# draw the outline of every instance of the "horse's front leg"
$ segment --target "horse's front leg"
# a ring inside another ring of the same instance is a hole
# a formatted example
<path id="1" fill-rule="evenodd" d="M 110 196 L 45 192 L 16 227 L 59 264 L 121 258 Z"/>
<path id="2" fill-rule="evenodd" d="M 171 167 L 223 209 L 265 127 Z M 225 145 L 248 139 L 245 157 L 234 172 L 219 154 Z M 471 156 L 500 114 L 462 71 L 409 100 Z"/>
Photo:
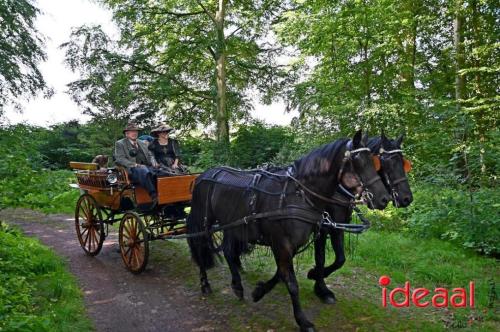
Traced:
<path id="1" fill-rule="evenodd" d="M 344 249 L 344 231 L 340 230 L 334 230 L 330 235 L 331 244 L 335 254 L 335 260 L 332 265 L 328 266 L 324 269 L 324 278 L 326 278 L 334 272 L 342 267 L 346 261 Z"/>
<path id="2" fill-rule="evenodd" d="M 254 302 L 258 302 L 261 299 L 269 292 L 272 290 L 280 279 L 278 270 L 271 279 L 266 282 L 259 281 L 256 287 L 252 293 L 252 297 Z"/>
<path id="3" fill-rule="evenodd" d="M 301 331 L 311 332 L 315 331 L 314 325 L 308 320 L 300 305 L 299 292 L 299 288 L 293 266 L 293 255 L 291 250 L 287 250 L 286 246 L 282 246 L 281 248 L 272 250 L 279 263 L 278 268 L 278 272 L 280 279 L 284 282 L 291 297 L 293 307 L 294 317 Z"/>
<path id="4" fill-rule="evenodd" d="M 320 298 L 322 302 L 329 304 L 335 304 L 335 295 L 329 290 L 324 281 L 324 274 L 325 252 L 326 238 L 329 233 L 325 230 L 321 230 L 319 236 L 314 242 L 315 254 L 315 267 L 309 271 L 307 277 L 311 279 L 315 280 L 314 293 Z"/>

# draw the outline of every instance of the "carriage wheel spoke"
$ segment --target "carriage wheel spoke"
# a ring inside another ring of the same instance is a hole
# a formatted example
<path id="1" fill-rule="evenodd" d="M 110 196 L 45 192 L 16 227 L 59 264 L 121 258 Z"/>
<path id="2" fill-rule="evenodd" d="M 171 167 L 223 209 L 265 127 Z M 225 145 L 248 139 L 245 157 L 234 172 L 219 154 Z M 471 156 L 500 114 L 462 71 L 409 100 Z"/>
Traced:
<path id="1" fill-rule="evenodd" d="M 87 246 L 87 242 L 89 238 L 90 234 L 88 231 L 88 230 L 87 228 L 87 233 L 85 238 L 83 242 L 83 247 L 86 247 Z"/>
<path id="2" fill-rule="evenodd" d="M 89 220 L 89 212 L 88 214 L 89 210 L 88 201 L 89 200 L 85 199 L 82 202 L 82 211 L 84 215 L 86 220 Z"/>
<path id="3" fill-rule="evenodd" d="M 133 247 L 127 247 L 127 249 L 124 253 L 124 256 L 127 257 L 128 257 L 128 255 L 130 252 L 132 248 Z"/>
<path id="4" fill-rule="evenodd" d="M 88 243 L 88 251 L 90 252 L 91 250 L 92 234 L 93 234 L 92 230 L 92 228 L 89 232 L 89 235 L 90 239 Z"/>
<path id="5" fill-rule="evenodd" d="M 139 268 L 140 267 L 139 254 L 139 248 L 137 247 L 133 248 L 136 250 L 134 250 L 135 252 L 134 257 L 136 264 L 136 268 Z"/>
<path id="6" fill-rule="evenodd" d="M 82 237 L 87 233 L 88 233 L 89 228 L 84 228 L 83 231 L 80 231 L 80 229 L 78 229 L 80 233 L 81 237 Z"/>
<path id="7" fill-rule="evenodd" d="M 138 227 L 138 223 L 134 218 L 134 234 L 137 238 L 138 234 L 138 230 L 139 232 Z"/>
<path id="8" fill-rule="evenodd" d="M 128 257 L 128 261 L 127 265 L 130 266 L 133 254 L 133 247 L 132 249 L 129 256 Z"/>
<path id="9" fill-rule="evenodd" d="M 96 228 L 93 228 L 94 234 L 93 240 L 94 239 L 93 243 L 95 244 L 95 248 L 97 248 L 99 244 L 99 234 Z"/>

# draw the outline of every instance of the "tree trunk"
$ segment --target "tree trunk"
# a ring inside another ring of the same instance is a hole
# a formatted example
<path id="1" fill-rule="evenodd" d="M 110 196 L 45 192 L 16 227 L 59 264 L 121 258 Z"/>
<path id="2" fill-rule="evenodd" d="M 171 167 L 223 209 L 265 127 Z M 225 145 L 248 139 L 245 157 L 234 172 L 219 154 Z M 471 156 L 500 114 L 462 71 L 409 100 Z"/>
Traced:
<path id="1" fill-rule="evenodd" d="M 226 98 L 226 49 L 224 31 L 224 21 L 226 0 L 219 0 L 218 9 L 215 17 L 217 34 L 216 71 L 217 101 L 216 103 L 217 107 L 216 119 L 217 125 L 217 141 L 224 145 L 228 145 L 229 141 L 229 118 L 227 109 Z"/>
<path id="2" fill-rule="evenodd" d="M 482 178 L 482 182 L 486 177 L 486 165 L 484 160 L 484 156 L 485 152 L 484 145 L 486 140 L 485 133 L 487 129 L 483 119 L 484 113 L 481 109 L 476 116 L 476 121 L 479 127 L 479 160 Z M 479 13 L 477 0 L 471 1 L 472 14 L 472 18 L 473 44 L 473 48 L 479 48 L 483 44 L 480 32 Z M 481 79 L 481 75 L 478 70 L 475 75 L 475 79 L 474 94 L 479 97 L 483 97 L 482 94 Z M 473 64 L 475 68 L 481 67 L 480 56 L 476 55 L 473 60 Z"/>
<path id="3" fill-rule="evenodd" d="M 454 22 L 454 39 L 455 61 L 456 68 L 455 83 L 455 90 L 456 108 L 459 113 L 461 110 L 461 100 L 463 100 L 465 92 L 465 79 L 464 75 L 460 74 L 459 75 L 459 71 L 464 68 L 465 58 L 463 40 L 463 30 L 464 18 L 462 12 L 462 0 L 456 0 L 456 10 Z"/>
<path id="4" fill-rule="evenodd" d="M 465 20 L 463 14 L 463 0 L 455 0 L 454 36 L 455 66 L 456 66 L 455 83 L 455 97 L 457 114 L 461 114 L 462 101 L 465 96 L 465 76 L 458 72 L 465 67 L 465 55 L 463 37 L 464 24 Z M 470 204 L 470 219 L 472 225 L 475 220 L 475 215 L 473 205 L 474 198 L 472 184 L 473 180 L 468 158 L 467 149 L 467 142 L 469 134 L 468 121 L 465 114 L 462 114 L 464 128 L 463 129 L 462 146 L 463 144 L 463 156 L 466 178 L 467 184 L 468 184 Z"/>

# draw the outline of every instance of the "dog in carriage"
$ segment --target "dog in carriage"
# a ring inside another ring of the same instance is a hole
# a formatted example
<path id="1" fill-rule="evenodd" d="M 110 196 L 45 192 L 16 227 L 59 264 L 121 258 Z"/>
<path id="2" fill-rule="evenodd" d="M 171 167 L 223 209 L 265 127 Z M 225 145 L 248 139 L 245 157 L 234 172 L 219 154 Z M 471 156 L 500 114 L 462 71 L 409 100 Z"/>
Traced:
<path id="1" fill-rule="evenodd" d="M 107 155 L 98 155 L 93 158 L 92 163 L 94 163 L 98 164 L 98 170 L 101 171 L 107 171 L 109 158 Z"/>

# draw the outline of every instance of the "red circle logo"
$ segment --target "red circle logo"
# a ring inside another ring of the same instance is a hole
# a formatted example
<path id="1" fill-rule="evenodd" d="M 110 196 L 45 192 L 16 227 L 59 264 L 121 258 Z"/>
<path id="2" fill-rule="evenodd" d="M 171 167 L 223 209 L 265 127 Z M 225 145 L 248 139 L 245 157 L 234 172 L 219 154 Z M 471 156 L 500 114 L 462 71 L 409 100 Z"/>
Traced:
<path id="1" fill-rule="evenodd" d="M 379 278 L 379 284 L 382 286 L 386 286 L 390 284 L 391 280 L 389 277 L 384 275 Z"/>

